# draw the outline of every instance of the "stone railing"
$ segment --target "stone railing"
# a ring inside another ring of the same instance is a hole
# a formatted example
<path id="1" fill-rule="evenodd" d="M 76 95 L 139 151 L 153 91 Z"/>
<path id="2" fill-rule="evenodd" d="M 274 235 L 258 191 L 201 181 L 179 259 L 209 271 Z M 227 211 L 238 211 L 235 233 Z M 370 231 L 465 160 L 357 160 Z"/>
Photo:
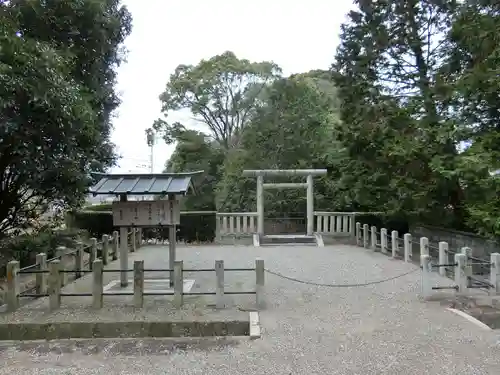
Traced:
<path id="1" fill-rule="evenodd" d="M 329 235 L 335 235 L 350 236 L 354 235 L 354 225 L 355 213 L 349 212 L 323 212 L 315 211 L 314 214 L 316 223 L 315 230 L 316 233 L 324 234 Z"/>
<path id="2" fill-rule="evenodd" d="M 222 236 L 232 236 L 251 235 L 257 232 L 257 212 L 241 212 L 237 213 L 216 213 L 216 234 Z"/>

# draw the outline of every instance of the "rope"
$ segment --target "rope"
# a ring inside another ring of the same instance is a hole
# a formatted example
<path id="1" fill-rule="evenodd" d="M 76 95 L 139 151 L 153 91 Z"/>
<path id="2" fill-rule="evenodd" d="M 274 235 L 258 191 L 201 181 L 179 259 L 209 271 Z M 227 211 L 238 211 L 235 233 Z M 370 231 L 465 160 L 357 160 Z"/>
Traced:
<path id="1" fill-rule="evenodd" d="M 415 269 L 389 278 L 374 281 L 370 282 L 350 284 L 333 284 L 317 283 L 298 279 L 283 275 L 277 272 L 272 271 L 268 269 L 264 269 L 268 273 L 287 280 L 303 284 L 321 287 L 340 288 L 357 287 L 361 287 L 378 284 L 386 282 L 403 277 L 404 276 L 411 274 L 420 270 L 419 267 Z"/>

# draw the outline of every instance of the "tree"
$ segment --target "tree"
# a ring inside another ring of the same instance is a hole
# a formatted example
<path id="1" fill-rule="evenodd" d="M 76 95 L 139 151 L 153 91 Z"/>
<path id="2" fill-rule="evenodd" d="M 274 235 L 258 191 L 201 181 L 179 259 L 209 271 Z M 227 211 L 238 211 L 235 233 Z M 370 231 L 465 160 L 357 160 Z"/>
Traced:
<path id="1" fill-rule="evenodd" d="M 244 129 L 241 140 L 241 148 L 233 150 L 229 153 L 224 166 L 224 174 L 219 186 L 219 205 L 225 205 L 225 210 L 234 211 L 254 210 L 255 204 L 255 178 L 244 179 L 241 174 L 243 169 L 298 169 L 323 168 L 328 164 L 333 164 L 341 150 L 336 148 L 332 133 L 332 124 L 339 120 L 338 111 L 333 105 L 333 95 L 334 89 L 331 83 L 327 86 L 325 81 L 320 84 L 310 75 L 304 74 L 278 80 L 269 87 L 264 105 L 259 108 L 249 124 Z M 301 214 L 305 213 L 306 201 L 304 191 L 298 190 L 288 191 L 267 191 L 266 211 L 267 215 Z M 328 178 L 316 180 L 315 201 L 326 209 L 329 200 L 324 198 L 332 188 Z"/>
<path id="2" fill-rule="evenodd" d="M 203 174 L 194 178 L 194 182 L 197 193 L 196 195 L 190 195 L 183 199 L 182 203 L 185 210 L 202 211 L 211 211 L 215 210 L 215 187 L 220 175 L 219 169 L 224 160 L 224 152 L 218 145 L 211 142 L 207 142 L 204 134 L 192 130 L 188 130 L 178 135 L 176 147 L 173 154 L 166 164 L 165 172 L 182 172 L 197 171 L 204 170 Z"/>
<path id="3" fill-rule="evenodd" d="M 103 170 L 114 162 L 115 156 L 109 138 L 111 113 L 117 103 L 113 88 L 114 83 L 107 71 L 113 70 L 113 48 L 108 47 L 120 39 L 100 39 L 100 47 L 87 40 L 90 26 L 103 32 L 113 32 L 112 26 L 120 28 L 121 19 L 115 19 L 111 11 L 112 2 L 35 1 L 6 1 L 0 4 L 0 44 L 2 48 L 0 59 L 0 235 L 4 235 L 13 229 L 20 229 L 30 225 L 30 220 L 40 213 L 48 203 L 77 204 L 85 194 L 90 182 L 90 172 Z M 78 30 L 83 30 L 79 41 L 72 39 Z M 108 23 L 94 24 L 96 19 L 106 19 Z M 93 13 L 81 11 L 86 6 L 93 9 Z M 82 22 L 87 21 L 87 30 Z M 83 62 L 89 58 L 88 66 Z M 45 17 L 44 21 L 36 17 Z"/>
<path id="4" fill-rule="evenodd" d="M 359 10 L 350 13 L 348 22 L 342 26 L 341 42 L 336 55 L 336 62 L 332 68 L 342 103 L 342 122 L 336 130 L 337 138 L 348 149 L 349 159 L 344 163 L 343 178 L 345 184 L 354 183 L 352 194 L 362 207 L 381 210 L 394 214 L 406 213 L 432 223 L 452 222 L 457 226 L 463 226 L 466 216 L 463 188 L 457 175 L 449 172 L 456 170 L 457 145 L 463 140 L 464 135 L 448 102 L 452 90 L 439 73 L 448 44 L 447 33 L 451 26 L 452 15 L 457 11 L 458 4 L 454 0 L 388 1 L 358 0 Z"/>
<path id="5" fill-rule="evenodd" d="M 185 128 L 184 124 L 167 122 L 169 112 L 188 108 L 196 121 L 209 129 L 210 135 L 226 149 L 230 147 L 237 136 L 250 120 L 255 110 L 259 105 L 262 92 L 264 88 L 278 77 L 281 71 L 277 65 L 271 62 L 251 62 L 245 59 L 239 59 L 230 51 L 203 61 L 196 65 L 179 65 L 171 76 L 165 91 L 159 96 L 162 103 L 162 109 L 165 119 L 158 119 L 153 126 L 157 130 L 162 131 L 166 142 L 171 143 L 175 141 L 177 135 Z"/>

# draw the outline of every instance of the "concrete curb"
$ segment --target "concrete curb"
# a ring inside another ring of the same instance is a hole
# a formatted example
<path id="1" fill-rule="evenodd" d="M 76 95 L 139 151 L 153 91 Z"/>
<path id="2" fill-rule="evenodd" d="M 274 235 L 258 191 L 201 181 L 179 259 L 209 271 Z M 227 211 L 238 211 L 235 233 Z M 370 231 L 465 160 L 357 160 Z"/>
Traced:
<path id="1" fill-rule="evenodd" d="M 246 319 L 238 321 L 185 321 L 181 322 L 161 321 L 80 322 L 26 323 L 12 323 L 0 324 L 0 341 L 13 341 L 71 339 L 118 338 L 148 338 L 197 337 L 232 336 L 249 336 L 249 323 Z"/>
<path id="2" fill-rule="evenodd" d="M 255 312 L 249 312 L 249 335 L 251 340 L 257 339 L 261 337 L 261 330 L 260 325 L 259 314 L 256 310 Z"/>
<path id="3" fill-rule="evenodd" d="M 470 315 L 460 310 L 452 308 L 447 308 L 447 310 L 456 314 L 464 318 L 470 322 L 481 328 L 485 330 L 492 330 L 492 328 Z"/>

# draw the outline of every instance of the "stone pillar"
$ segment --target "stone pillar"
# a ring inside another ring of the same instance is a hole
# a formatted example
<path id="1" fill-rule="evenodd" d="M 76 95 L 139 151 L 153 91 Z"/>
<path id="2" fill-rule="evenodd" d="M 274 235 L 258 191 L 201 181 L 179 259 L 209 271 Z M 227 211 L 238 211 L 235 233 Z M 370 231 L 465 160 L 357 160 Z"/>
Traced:
<path id="1" fill-rule="evenodd" d="M 109 236 L 107 235 L 103 235 L 102 238 L 102 250 L 101 257 L 103 264 L 104 265 L 108 265 L 109 261 Z"/>
<path id="2" fill-rule="evenodd" d="M 313 235 L 314 229 L 314 189 L 313 176 L 308 174 L 307 179 L 307 235 L 309 236 Z"/>
<path id="3" fill-rule="evenodd" d="M 134 262 L 134 289 L 133 294 L 134 307 L 139 308 L 143 308 L 144 294 L 144 260 L 138 260 Z"/>
<path id="4" fill-rule="evenodd" d="M 13 312 L 19 308 L 19 296 L 20 288 L 19 273 L 20 265 L 18 261 L 10 261 L 7 265 L 7 291 L 6 295 L 7 309 L 9 312 Z"/>
<path id="5" fill-rule="evenodd" d="M 377 251 L 377 228 L 374 226 L 372 226 L 371 229 L 371 248 L 373 251 Z"/>
<path id="6" fill-rule="evenodd" d="M 120 227 L 120 270 L 121 268 L 120 277 L 120 283 L 121 287 L 126 287 L 128 284 L 128 271 L 127 273 L 128 265 L 128 227 Z"/>
<path id="7" fill-rule="evenodd" d="M 47 291 L 47 273 L 38 273 L 35 275 L 36 283 L 36 294 L 45 294 Z M 36 263 L 38 266 L 38 270 L 44 272 L 48 271 L 47 262 L 47 255 L 44 253 L 40 253 L 36 255 Z"/>
<path id="8" fill-rule="evenodd" d="M 446 242 L 441 241 L 438 246 L 439 250 L 439 265 L 449 264 L 448 249 L 448 243 Z M 442 276 L 446 276 L 446 267 L 440 266 L 439 269 L 439 274 Z"/>
<path id="9" fill-rule="evenodd" d="M 92 268 L 93 272 L 92 294 L 93 300 L 92 304 L 93 308 L 99 309 L 103 307 L 103 261 L 99 259 L 94 260 Z"/>
<path id="10" fill-rule="evenodd" d="M 361 227 L 361 223 L 357 222 L 356 223 L 356 232 L 355 230 L 356 242 L 357 246 L 362 246 L 362 238 Z"/>
<path id="11" fill-rule="evenodd" d="M 89 263 L 89 270 L 92 270 L 93 264 L 93 263 L 97 258 L 97 239 L 95 238 L 91 238 L 90 240 L 90 244 Z"/>
<path id="12" fill-rule="evenodd" d="M 61 300 L 61 273 L 59 272 L 61 269 L 61 261 L 55 260 L 49 263 L 49 269 L 48 289 L 49 299 L 49 306 L 51 311 L 55 310 L 60 308 Z"/>
<path id="13" fill-rule="evenodd" d="M 257 176 L 257 189 L 256 193 L 257 195 L 256 199 L 257 205 L 257 232 L 260 236 L 264 234 L 264 197 L 263 180 L 263 176 Z"/>
<path id="14" fill-rule="evenodd" d="M 429 242 L 427 237 L 421 237 L 420 240 L 420 252 L 421 260 L 423 255 L 429 255 Z M 423 266 L 422 262 L 421 265 L 422 266 Z"/>
<path id="15" fill-rule="evenodd" d="M 410 233 L 406 233 L 405 235 L 404 233 L 404 258 L 405 262 L 411 262 L 413 250 L 412 245 L 412 236 Z"/>
<path id="16" fill-rule="evenodd" d="M 59 259 L 60 260 L 60 264 L 59 266 L 61 271 L 62 271 L 66 270 L 67 256 L 67 248 L 63 246 L 60 246 L 56 248 L 56 255 Z M 61 287 L 67 284 L 67 279 L 68 274 L 66 272 L 62 272 L 60 275 L 59 279 L 61 284 Z"/>
<path id="17" fill-rule="evenodd" d="M 394 230 L 391 233 L 392 251 L 392 257 L 394 258 L 396 257 L 399 250 L 399 246 L 398 231 Z"/>
<path id="18" fill-rule="evenodd" d="M 387 252 L 387 242 L 388 244 L 387 237 L 387 229 L 385 228 L 381 228 L 380 235 L 381 252 L 384 254 L 388 253 Z"/>
<path id="19" fill-rule="evenodd" d="M 467 288 L 466 265 L 466 255 L 457 253 L 454 258 L 456 266 L 455 267 L 455 283 L 457 287 L 457 292 L 462 294 L 467 292 Z"/>
<path id="20" fill-rule="evenodd" d="M 467 285 L 468 287 L 472 285 L 472 281 L 471 277 L 473 276 L 472 261 L 471 257 L 472 255 L 472 249 L 468 247 L 462 247 L 461 249 L 461 253 L 465 255 L 465 261 L 466 265 L 465 269 L 465 273 L 467 281 Z"/>
<path id="21" fill-rule="evenodd" d="M 225 307 L 224 294 L 224 261 L 222 260 L 216 260 L 215 263 L 216 285 L 216 308 L 221 309 Z"/>
<path id="22" fill-rule="evenodd" d="M 432 269 L 431 258 L 429 254 L 421 255 L 422 273 L 422 295 L 424 299 L 428 299 L 432 294 L 432 279 L 431 281 Z"/>
<path id="23" fill-rule="evenodd" d="M 83 264 L 83 260 L 84 246 L 82 242 L 78 242 L 75 254 L 75 279 L 79 279 L 82 275 Z"/>
<path id="24" fill-rule="evenodd" d="M 490 256 L 491 261 L 490 270 L 490 282 L 493 286 L 493 293 L 497 295 L 500 295 L 500 253 L 492 253 Z"/>
<path id="25" fill-rule="evenodd" d="M 264 260 L 259 258 L 255 261 L 256 279 L 256 301 L 257 309 L 265 309 L 265 273 Z"/>
<path id="26" fill-rule="evenodd" d="M 183 304 L 183 262 L 182 260 L 180 261 L 175 261 L 174 266 L 174 286 L 173 284 L 174 292 L 174 304 L 176 308 L 181 308 Z"/>
<path id="27" fill-rule="evenodd" d="M 363 227 L 363 244 L 364 248 L 368 249 L 369 247 L 369 228 L 368 224 L 364 224 Z"/>

